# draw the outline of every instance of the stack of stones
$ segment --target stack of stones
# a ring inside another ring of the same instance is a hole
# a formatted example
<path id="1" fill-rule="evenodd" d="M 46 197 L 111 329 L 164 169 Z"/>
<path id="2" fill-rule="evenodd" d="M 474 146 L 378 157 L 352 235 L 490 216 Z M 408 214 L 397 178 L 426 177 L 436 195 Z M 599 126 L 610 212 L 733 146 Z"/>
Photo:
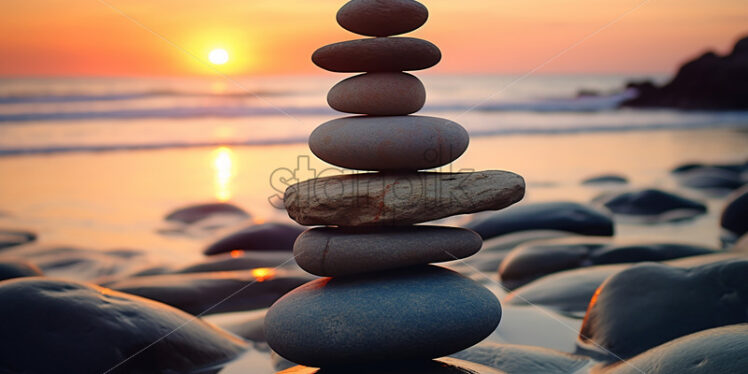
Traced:
<path id="1" fill-rule="evenodd" d="M 436 46 L 421 39 L 390 36 L 415 30 L 426 22 L 428 10 L 414 0 L 352 0 L 340 9 L 337 17 L 339 25 L 355 33 L 375 37 L 332 44 L 317 50 L 312 59 L 319 67 L 336 72 L 364 72 L 332 87 L 327 100 L 335 110 L 364 115 L 336 119 L 319 126 L 310 137 L 310 148 L 321 160 L 345 168 L 374 172 L 312 179 L 289 187 L 283 199 L 290 217 L 303 225 L 316 226 L 299 236 L 294 247 L 295 260 L 305 271 L 324 277 L 303 285 L 278 300 L 268 311 L 265 324 L 267 341 L 273 350 L 294 363 L 320 368 L 369 367 L 395 362 L 426 362 L 468 348 L 490 335 L 500 322 L 501 306 L 493 294 L 476 282 L 450 270 L 428 264 L 465 258 L 474 254 L 483 246 L 481 238 L 470 229 L 416 224 L 460 214 L 502 209 L 522 199 L 525 181 L 517 174 L 501 171 L 454 173 L 418 172 L 450 164 L 466 150 L 470 138 L 459 124 L 444 119 L 409 115 L 421 109 L 425 101 L 425 88 L 417 78 L 402 71 L 426 69 L 438 63 L 442 55 Z"/>

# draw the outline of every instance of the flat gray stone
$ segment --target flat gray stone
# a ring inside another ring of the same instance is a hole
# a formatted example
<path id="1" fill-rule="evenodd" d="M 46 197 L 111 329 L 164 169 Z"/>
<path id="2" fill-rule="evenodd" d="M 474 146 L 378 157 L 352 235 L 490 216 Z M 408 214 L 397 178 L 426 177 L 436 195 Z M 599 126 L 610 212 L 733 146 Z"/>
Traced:
<path id="1" fill-rule="evenodd" d="M 402 37 L 389 37 L 387 38 L 375 38 L 361 39 L 341 42 L 325 46 L 314 52 L 312 60 L 316 65 L 325 70 L 336 72 L 395 72 L 427 69 L 437 64 L 441 59 L 441 53 L 438 47 L 431 43 L 422 39 Z"/>
<path id="2" fill-rule="evenodd" d="M 334 109 L 345 113 L 362 114 L 381 116 L 399 116 L 411 114 L 420 110 L 424 105 L 426 98 L 425 88 L 419 79 L 412 75 L 400 72 L 381 72 L 364 74 L 345 79 L 334 86 L 329 92 L 327 98 L 328 104 Z"/>
<path id="3" fill-rule="evenodd" d="M 352 227 L 365 226 L 405 225 L 430 221 L 455 215 L 502 209 L 521 200 L 524 196 L 525 186 L 523 178 L 511 172 L 499 171 L 482 171 L 471 173 L 400 173 L 386 174 L 376 173 L 338 176 L 315 179 L 299 183 L 288 188 L 285 193 L 284 202 L 289 216 L 302 225 L 335 225 Z"/>
<path id="4" fill-rule="evenodd" d="M 469 135 L 463 127 L 456 123 L 445 119 L 421 116 L 371 117 L 362 116 L 340 118 L 326 122 L 313 131 L 309 140 L 310 150 L 321 159 L 331 164 L 349 169 L 366 170 L 419 170 L 435 168 L 445 165 L 459 158 L 467 149 L 469 142 Z"/>
<path id="5" fill-rule="evenodd" d="M 349 229 L 322 227 L 309 229 L 297 239 L 294 248 L 294 255 L 297 263 L 306 271 L 319 276 L 340 276 L 409 266 L 448 261 L 471 256 L 481 248 L 482 240 L 476 233 L 466 229 L 450 227 L 428 226 L 413 226 L 409 227 L 362 229 Z"/>
<path id="6" fill-rule="evenodd" d="M 273 305 L 266 315 L 265 328 L 267 341 L 272 349 L 290 361 L 313 367 L 356 365 L 387 361 L 431 359 L 451 354 L 476 344 L 491 334 L 498 325 L 501 315 L 501 308 L 497 299 L 490 291 L 473 281 L 450 270 L 430 265 L 426 266 L 344 277 L 324 278 L 313 281 L 287 294 Z"/>
<path id="7" fill-rule="evenodd" d="M 412 0 L 353 0 L 344 5 L 338 12 L 336 17 L 339 24 L 347 30 L 360 35 L 383 37 L 410 32 L 422 26 L 428 20 L 428 9 L 420 3 Z"/>

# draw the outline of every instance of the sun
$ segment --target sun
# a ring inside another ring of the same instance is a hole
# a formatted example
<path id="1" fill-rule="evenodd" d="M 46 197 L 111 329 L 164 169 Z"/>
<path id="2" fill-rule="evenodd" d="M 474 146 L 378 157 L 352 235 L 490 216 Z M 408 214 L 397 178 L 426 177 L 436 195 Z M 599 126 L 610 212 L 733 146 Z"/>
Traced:
<path id="1" fill-rule="evenodd" d="M 216 65 L 221 65 L 226 64 L 229 60 L 229 55 L 227 51 L 223 49 L 215 49 L 210 52 L 208 57 L 210 62 Z"/>

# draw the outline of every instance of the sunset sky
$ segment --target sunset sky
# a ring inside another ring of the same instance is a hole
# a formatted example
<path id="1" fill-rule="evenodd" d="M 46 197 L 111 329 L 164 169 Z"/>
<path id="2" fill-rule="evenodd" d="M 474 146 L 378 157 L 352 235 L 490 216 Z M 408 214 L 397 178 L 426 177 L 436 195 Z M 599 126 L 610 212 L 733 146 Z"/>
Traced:
<path id="1" fill-rule="evenodd" d="M 215 68 L 226 74 L 322 74 L 310 61 L 311 52 L 325 44 L 357 37 L 340 28 L 335 21 L 335 13 L 346 1 L 332 0 L 3 0 L 0 6 L 0 76 L 64 76 L 179 75 L 212 74 L 206 64 L 211 50 L 222 48 L 229 52 L 230 62 Z M 638 5 L 642 0 L 432 0 L 423 2 L 430 10 L 429 22 L 411 35 L 431 40 L 441 48 L 444 56 L 442 63 L 431 71 L 438 73 L 524 73 L 542 64 L 558 53 L 594 33 Z M 708 49 L 726 53 L 738 37 L 748 34 L 748 5 L 745 0 L 650 0 L 641 7 L 543 67 L 541 73 L 592 73 L 673 72 L 679 63 Z M 154 34 L 167 38 L 172 44 Z"/>

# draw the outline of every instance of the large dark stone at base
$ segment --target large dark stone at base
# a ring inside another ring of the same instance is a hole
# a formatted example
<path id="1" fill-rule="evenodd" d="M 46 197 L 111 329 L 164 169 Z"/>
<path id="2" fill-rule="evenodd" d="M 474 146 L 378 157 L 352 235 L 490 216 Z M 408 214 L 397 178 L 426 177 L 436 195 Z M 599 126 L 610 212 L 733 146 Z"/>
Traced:
<path id="1" fill-rule="evenodd" d="M 454 353 L 477 343 L 492 333 L 498 324 L 501 316 L 501 305 L 491 292 L 474 281 L 450 270 L 433 266 L 424 266 L 355 276 L 317 279 L 287 294 L 273 305 L 266 315 L 265 324 L 267 342 L 273 350 L 292 362 L 315 367 L 346 365 L 361 365 L 386 361 L 431 359 Z"/>
<path id="2" fill-rule="evenodd" d="M 441 359 L 430 361 L 408 362 L 392 362 L 375 365 L 328 367 L 320 369 L 301 366 L 296 366 L 278 373 L 279 374 L 390 374 L 500 374 L 504 373 L 476 363 L 451 358 L 439 358 Z"/>
<path id="3" fill-rule="evenodd" d="M 24 278 L 0 282 L 0 331 L 3 337 L 0 347 L 0 373 L 125 373 L 129 374 L 194 372 L 223 363 L 238 356 L 246 347 L 244 342 L 227 333 L 169 306 L 135 296 L 81 283 L 42 278 Z"/>
<path id="4" fill-rule="evenodd" d="M 465 227 L 474 230 L 484 239 L 488 239 L 498 236 L 521 231 L 536 230 L 554 230 L 570 232 L 582 235 L 601 236 L 612 236 L 614 232 L 613 222 L 610 217 L 590 207 L 581 204 L 570 202 L 550 202 L 521 205 L 513 207 L 494 213 L 487 217 L 474 220 L 468 223 Z"/>
<path id="5" fill-rule="evenodd" d="M 734 259 L 685 269 L 652 263 L 635 265 L 612 276 L 603 283 L 591 302 L 580 331 L 580 341 L 583 346 L 600 347 L 621 358 L 626 359 L 676 338 L 711 328 L 748 322 L 748 259 Z"/>
<path id="6" fill-rule="evenodd" d="M 711 329 L 685 336 L 649 350 L 625 362 L 621 362 L 601 370 L 606 374 L 672 373 L 687 374 L 744 373 L 748 367 L 748 325 L 742 324 Z"/>

